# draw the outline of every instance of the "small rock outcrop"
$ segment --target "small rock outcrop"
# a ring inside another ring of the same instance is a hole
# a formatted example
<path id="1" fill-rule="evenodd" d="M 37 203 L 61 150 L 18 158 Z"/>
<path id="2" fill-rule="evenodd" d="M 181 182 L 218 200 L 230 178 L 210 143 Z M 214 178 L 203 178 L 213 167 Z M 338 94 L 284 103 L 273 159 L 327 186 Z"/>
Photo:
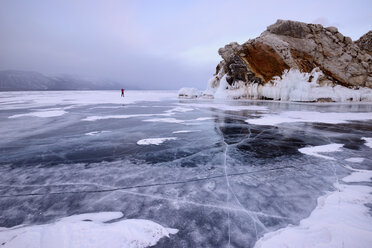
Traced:
<path id="1" fill-rule="evenodd" d="M 372 71 L 371 40 L 372 30 L 361 37 L 357 42 L 353 42 L 351 38 L 340 33 L 336 27 L 324 27 L 319 24 L 308 24 L 300 22 L 285 20 L 278 20 L 275 24 L 271 25 L 258 37 L 241 44 L 234 42 L 227 45 L 218 51 L 223 60 L 217 66 L 215 75 L 209 82 L 208 90 L 218 87 L 222 78 L 227 82 L 226 88 L 251 84 L 264 85 L 280 78 L 286 71 L 295 70 L 309 75 L 308 82 L 315 80 L 318 86 L 340 86 L 351 88 L 367 87 L 372 89 Z M 317 77 L 313 77 L 314 71 L 317 71 Z M 205 96 L 209 94 L 207 89 Z"/>

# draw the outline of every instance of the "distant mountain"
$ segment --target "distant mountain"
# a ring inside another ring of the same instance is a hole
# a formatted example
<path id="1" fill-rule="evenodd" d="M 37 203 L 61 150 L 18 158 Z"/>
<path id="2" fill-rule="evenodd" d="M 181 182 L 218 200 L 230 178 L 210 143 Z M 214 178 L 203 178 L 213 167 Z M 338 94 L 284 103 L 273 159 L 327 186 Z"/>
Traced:
<path id="1" fill-rule="evenodd" d="M 123 87 L 132 89 L 136 89 L 133 87 L 131 87 L 125 84 L 111 81 L 94 81 L 86 80 L 71 76 L 63 76 L 49 77 L 37 72 L 27 71 L 7 70 L 5 71 L 0 71 L 0 91 L 9 91 L 32 90 L 110 90 L 119 89 Z"/>

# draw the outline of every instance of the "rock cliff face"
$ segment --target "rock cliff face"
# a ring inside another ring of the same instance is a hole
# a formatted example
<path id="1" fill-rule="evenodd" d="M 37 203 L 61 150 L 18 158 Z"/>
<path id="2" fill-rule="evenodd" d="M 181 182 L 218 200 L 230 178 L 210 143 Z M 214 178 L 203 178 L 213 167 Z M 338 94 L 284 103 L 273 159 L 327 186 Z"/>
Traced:
<path id="1" fill-rule="evenodd" d="M 315 87 L 330 87 L 341 86 L 356 89 L 362 87 L 372 88 L 372 58 L 371 53 L 372 31 L 367 33 L 354 43 L 350 38 L 339 33 L 336 27 L 324 27 L 318 24 L 308 24 L 300 22 L 279 20 L 274 24 L 268 27 L 260 36 L 241 45 L 235 42 L 229 44 L 218 51 L 223 59 L 218 65 L 214 77 L 209 81 L 209 85 L 205 95 L 213 95 L 221 84 L 226 84 L 225 89 L 233 89 L 245 87 L 251 87 L 253 83 L 258 87 L 276 83 L 290 70 L 299 72 L 307 76 L 306 80 Z M 246 97 L 257 96 L 265 97 L 258 88 L 258 93 L 251 94 L 246 90 Z M 311 102 L 318 99 L 308 98 Z M 227 82 L 221 82 L 223 78 Z"/>
<path id="2" fill-rule="evenodd" d="M 359 47 L 361 49 L 367 51 L 371 56 L 372 54 L 372 30 L 371 30 L 360 38 L 359 40 L 355 42 Z"/>

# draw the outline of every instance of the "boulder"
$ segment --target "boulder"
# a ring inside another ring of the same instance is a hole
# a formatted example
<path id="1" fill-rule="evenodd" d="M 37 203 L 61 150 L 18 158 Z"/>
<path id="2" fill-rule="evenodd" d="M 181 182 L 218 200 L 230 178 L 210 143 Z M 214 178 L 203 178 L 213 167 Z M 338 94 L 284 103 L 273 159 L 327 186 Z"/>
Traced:
<path id="1" fill-rule="evenodd" d="M 266 30 L 258 37 L 241 44 L 234 42 L 227 45 L 218 51 L 223 59 L 217 67 L 213 83 L 218 85 L 218 81 L 226 74 L 226 82 L 230 85 L 243 82 L 248 83 L 257 83 L 261 86 L 273 81 L 274 78 L 282 76 L 284 72 L 293 69 L 305 73 L 311 73 L 315 68 L 319 68 L 323 76 L 317 78 L 318 82 L 323 81 L 331 82 L 335 85 L 341 85 L 347 87 L 371 87 L 372 69 L 372 56 L 368 53 L 372 53 L 372 30 L 360 38 L 357 42 L 353 43 L 351 39 L 339 33 L 337 28 L 333 27 L 324 28 L 321 24 L 309 24 L 301 22 L 286 20 L 279 20 L 274 24 L 268 26 Z"/>

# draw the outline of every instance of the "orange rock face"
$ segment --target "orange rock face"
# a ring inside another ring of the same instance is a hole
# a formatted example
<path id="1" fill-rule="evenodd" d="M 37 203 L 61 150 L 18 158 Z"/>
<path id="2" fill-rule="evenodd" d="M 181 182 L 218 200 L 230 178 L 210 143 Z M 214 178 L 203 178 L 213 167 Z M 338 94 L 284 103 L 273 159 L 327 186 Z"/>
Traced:
<path id="1" fill-rule="evenodd" d="M 248 44 L 242 48 L 242 52 L 244 55 L 240 57 L 245 61 L 252 71 L 254 73 L 259 77 L 261 77 L 266 82 L 270 80 L 275 76 L 281 76 L 284 70 L 291 68 L 284 62 L 273 48 L 261 42 L 256 42 L 254 43 Z"/>

